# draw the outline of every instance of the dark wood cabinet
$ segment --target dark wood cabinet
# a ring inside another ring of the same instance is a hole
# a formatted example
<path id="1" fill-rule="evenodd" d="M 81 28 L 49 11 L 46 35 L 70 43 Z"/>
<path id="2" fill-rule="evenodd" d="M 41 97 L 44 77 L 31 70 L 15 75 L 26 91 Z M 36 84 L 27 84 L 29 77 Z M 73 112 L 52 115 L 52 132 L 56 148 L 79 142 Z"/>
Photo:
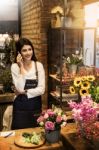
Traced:
<path id="1" fill-rule="evenodd" d="M 65 103 L 70 96 L 71 96 L 71 100 L 73 97 L 74 96 L 70 94 L 66 94 L 68 93 L 68 86 L 69 88 L 71 81 L 72 83 L 72 79 L 68 77 L 66 78 L 68 79 L 64 80 L 63 73 L 63 64 L 64 62 L 63 57 L 67 57 L 76 52 L 77 49 L 79 51 L 83 45 L 83 29 L 71 28 L 55 28 L 53 29 L 49 29 L 48 34 L 48 75 L 49 73 L 48 82 L 48 107 L 49 107 L 53 104 L 58 104 L 62 106 L 64 105 L 64 101 Z"/>

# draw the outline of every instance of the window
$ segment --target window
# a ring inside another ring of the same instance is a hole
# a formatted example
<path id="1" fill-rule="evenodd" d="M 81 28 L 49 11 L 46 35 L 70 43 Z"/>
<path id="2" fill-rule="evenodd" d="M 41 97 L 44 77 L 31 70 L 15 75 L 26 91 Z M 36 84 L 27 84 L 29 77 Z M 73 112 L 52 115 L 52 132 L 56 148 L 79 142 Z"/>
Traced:
<path id="1" fill-rule="evenodd" d="M 4 0 L 0 2 L 0 33 L 3 34 L 8 33 L 12 33 L 19 34 L 19 0 Z"/>

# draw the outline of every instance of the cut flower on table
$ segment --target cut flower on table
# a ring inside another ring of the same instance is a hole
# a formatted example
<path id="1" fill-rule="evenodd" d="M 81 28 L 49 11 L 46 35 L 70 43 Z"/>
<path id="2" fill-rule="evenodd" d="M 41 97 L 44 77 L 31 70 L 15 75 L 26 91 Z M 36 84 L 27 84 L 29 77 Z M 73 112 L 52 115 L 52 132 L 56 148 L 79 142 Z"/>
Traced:
<path id="1" fill-rule="evenodd" d="M 42 112 L 41 116 L 37 119 L 38 124 L 42 127 L 44 127 L 44 129 L 48 131 L 59 130 L 61 127 L 66 125 L 66 121 L 67 119 L 65 114 L 62 109 L 57 107 L 53 105 L 52 108 L 53 109 L 48 109 Z"/>
<path id="2" fill-rule="evenodd" d="M 91 97 L 88 96 L 83 98 L 82 97 L 81 102 L 77 103 L 78 102 L 72 102 L 74 101 L 69 102 L 70 108 L 72 108 L 72 111 L 73 117 L 77 124 L 77 128 L 79 135 L 86 137 L 88 139 L 99 138 L 99 117 L 98 119 L 99 112 L 97 110 L 98 106 L 99 105 L 95 103 L 95 105 Z"/>

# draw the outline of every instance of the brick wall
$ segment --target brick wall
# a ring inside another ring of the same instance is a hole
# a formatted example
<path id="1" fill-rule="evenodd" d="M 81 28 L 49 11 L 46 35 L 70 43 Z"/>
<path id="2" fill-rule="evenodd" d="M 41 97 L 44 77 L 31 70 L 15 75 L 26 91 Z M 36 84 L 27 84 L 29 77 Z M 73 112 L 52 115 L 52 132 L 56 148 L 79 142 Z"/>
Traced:
<path id="1" fill-rule="evenodd" d="M 46 107 L 47 101 L 47 72 L 48 68 L 47 63 L 47 31 L 51 21 L 51 13 L 50 15 L 51 8 L 52 8 L 57 5 L 62 5 L 62 0 L 42 0 L 43 1 L 43 5 L 42 6 L 41 0 L 25 0 L 21 0 L 21 32 L 23 37 L 26 37 L 30 39 L 33 43 L 35 50 L 36 55 L 38 59 L 38 60 L 42 62 L 44 66 L 46 74 L 46 91 L 44 96 L 43 97 L 43 102 L 45 105 Z M 73 26 L 81 26 L 83 25 L 81 17 L 82 17 L 82 10 L 80 0 L 71 0 L 71 2 L 74 6 L 73 8 L 73 12 L 76 17 L 74 18 L 76 18 L 73 23 Z"/>

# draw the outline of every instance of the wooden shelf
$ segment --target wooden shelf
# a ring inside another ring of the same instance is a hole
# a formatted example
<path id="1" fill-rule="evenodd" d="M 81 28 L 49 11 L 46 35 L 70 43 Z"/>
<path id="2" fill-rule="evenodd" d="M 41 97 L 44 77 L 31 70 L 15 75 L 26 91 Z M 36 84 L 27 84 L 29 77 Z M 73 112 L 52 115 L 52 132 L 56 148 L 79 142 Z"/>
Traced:
<path id="1" fill-rule="evenodd" d="M 60 79 L 57 78 L 56 74 L 51 74 L 48 76 L 60 82 Z"/>
<path id="2" fill-rule="evenodd" d="M 14 99 L 15 94 L 13 93 L 7 93 L 3 94 L 0 94 L 0 104 L 3 103 L 7 103 L 11 102 L 12 103 Z"/>
<path id="3" fill-rule="evenodd" d="M 74 100 L 74 101 L 78 100 L 78 94 L 68 94 L 62 93 L 62 102 L 69 102 L 70 100 Z M 53 91 L 49 93 L 53 96 L 53 97 L 59 101 L 60 99 L 60 93 L 56 91 Z"/>
<path id="4" fill-rule="evenodd" d="M 73 78 L 67 77 L 66 78 L 62 78 L 62 82 L 69 82 L 73 81 Z M 51 74 L 48 76 L 60 82 L 60 80 L 57 76 L 57 74 Z"/>

